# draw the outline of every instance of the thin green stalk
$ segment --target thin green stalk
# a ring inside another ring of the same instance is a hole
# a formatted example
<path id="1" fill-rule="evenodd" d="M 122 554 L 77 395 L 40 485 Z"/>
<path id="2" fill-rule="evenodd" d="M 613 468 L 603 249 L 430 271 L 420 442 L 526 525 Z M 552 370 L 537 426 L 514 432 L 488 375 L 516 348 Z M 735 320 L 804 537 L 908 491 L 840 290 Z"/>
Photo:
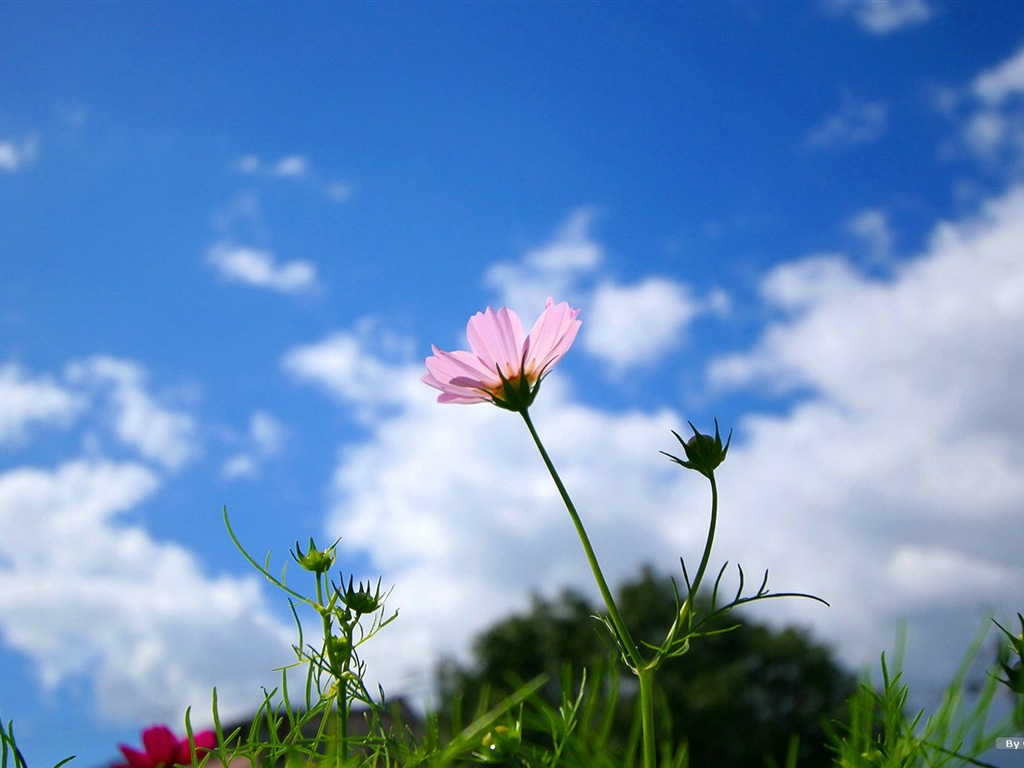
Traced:
<path id="1" fill-rule="evenodd" d="M 344 676 L 347 669 L 347 662 L 343 669 L 337 669 L 337 662 L 328 646 L 333 635 L 331 610 L 334 602 L 333 597 L 330 606 L 325 604 L 325 596 L 324 592 L 326 578 L 324 574 L 316 573 L 317 608 L 321 615 L 323 627 L 324 646 L 327 651 L 329 664 L 334 677 L 335 695 L 337 703 L 334 715 L 337 726 L 338 738 L 338 745 L 336 755 L 336 766 L 342 767 L 347 759 L 347 681 Z M 340 630 L 345 631 L 346 627 L 342 626 Z"/>
<path id="2" fill-rule="evenodd" d="M 531 420 L 528 411 L 524 409 L 521 413 L 533 439 L 570 515 L 609 613 L 610 618 L 634 666 L 638 670 L 644 666 L 644 660 L 630 635 L 620 614 L 602 571 L 581 519 Z"/>
<path id="3" fill-rule="evenodd" d="M 532 422 L 527 409 L 522 409 L 521 414 L 573 522 L 614 627 L 622 647 L 628 656 L 630 664 L 637 675 L 639 684 L 643 738 L 643 768 L 655 768 L 656 762 L 654 740 L 653 689 L 653 669 L 648 669 L 646 662 L 632 638 L 622 618 L 600 566 L 582 521 Z"/>
<path id="4" fill-rule="evenodd" d="M 708 472 L 707 476 L 711 486 L 712 500 L 709 531 L 701 561 L 696 575 L 690 587 L 690 603 L 692 604 L 705 573 L 708 565 L 714 540 L 717 521 L 718 497 L 717 485 L 713 472 Z"/>
<path id="5" fill-rule="evenodd" d="M 653 694 L 654 668 L 644 668 L 637 671 L 640 702 L 643 744 L 642 752 L 644 768 L 654 768 L 656 761 L 655 749 L 654 698 Z"/>

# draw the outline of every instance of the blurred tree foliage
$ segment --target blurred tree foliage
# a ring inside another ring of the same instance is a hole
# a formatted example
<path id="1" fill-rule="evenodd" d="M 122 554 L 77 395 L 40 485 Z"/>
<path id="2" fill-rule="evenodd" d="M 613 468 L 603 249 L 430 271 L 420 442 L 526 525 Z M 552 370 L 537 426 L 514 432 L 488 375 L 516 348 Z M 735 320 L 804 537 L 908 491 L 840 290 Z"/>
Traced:
<path id="1" fill-rule="evenodd" d="M 799 737 L 799 768 L 815 768 L 833 765 L 821 721 L 846 717 L 844 703 L 856 688 L 856 680 L 838 665 L 828 647 L 814 642 L 798 629 L 777 630 L 745 620 L 740 610 L 713 621 L 710 631 L 738 625 L 734 630 L 693 639 L 689 653 L 665 662 L 656 676 L 661 719 L 670 721 L 669 741 L 688 744 L 691 767 L 752 768 L 784 764 L 792 736 Z M 604 628 L 593 617 L 598 610 L 580 594 L 567 589 L 553 602 L 534 596 L 529 613 L 509 617 L 482 633 L 473 644 L 473 660 L 467 667 L 448 660 L 437 669 L 442 713 L 454 711 L 469 713 L 494 702 L 541 674 L 549 678 L 540 693 L 554 706 L 561 701 L 563 684 L 579 685 L 583 669 L 587 667 L 590 692 L 615 690 L 608 679 L 598 682 L 593 670 L 612 670 L 618 677 L 617 713 L 610 746 L 626 744 L 635 725 L 635 687 L 632 676 L 616 658 Z M 618 604 L 635 640 L 656 643 L 662 640 L 676 605 L 672 583 L 646 567 L 638 579 L 620 588 Z"/>

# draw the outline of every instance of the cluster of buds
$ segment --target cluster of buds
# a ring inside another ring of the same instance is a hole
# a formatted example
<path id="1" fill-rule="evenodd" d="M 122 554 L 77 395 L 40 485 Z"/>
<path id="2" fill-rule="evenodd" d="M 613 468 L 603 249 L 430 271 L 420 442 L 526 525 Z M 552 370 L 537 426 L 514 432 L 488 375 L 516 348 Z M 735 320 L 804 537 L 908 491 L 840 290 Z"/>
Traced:
<path id="1" fill-rule="evenodd" d="M 337 542 L 325 549 L 318 549 L 312 536 L 306 551 L 296 542 L 292 557 L 305 570 L 316 575 L 316 600 L 308 602 L 320 615 L 323 622 L 324 636 L 324 650 L 313 657 L 323 671 L 328 672 L 338 680 L 351 679 L 351 670 L 360 664 L 356 652 L 357 638 L 366 636 L 357 630 L 361 617 L 373 614 L 382 608 L 387 595 L 382 591 L 380 578 L 375 585 L 370 581 L 356 583 L 351 575 L 346 585 L 343 575 L 336 584 L 325 576 L 335 563 Z M 373 625 L 378 628 L 387 622 L 383 619 Z"/>

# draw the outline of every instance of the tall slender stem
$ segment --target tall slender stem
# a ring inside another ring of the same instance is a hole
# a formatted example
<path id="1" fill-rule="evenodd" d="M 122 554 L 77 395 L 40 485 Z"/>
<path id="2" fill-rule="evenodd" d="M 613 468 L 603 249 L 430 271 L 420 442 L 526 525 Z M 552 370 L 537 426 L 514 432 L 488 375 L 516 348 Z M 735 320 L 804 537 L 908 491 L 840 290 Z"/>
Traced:
<path id="1" fill-rule="evenodd" d="M 643 741 L 642 745 L 643 763 L 644 768 L 655 768 L 656 760 L 655 741 L 653 684 L 655 671 L 654 667 L 646 667 L 637 672 L 641 712 L 642 734 Z"/>
<path id="2" fill-rule="evenodd" d="M 334 716 L 338 731 L 338 747 L 335 759 L 336 766 L 343 766 L 347 759 L 348 741 L 348 712 L 349 706 L 347 692 L 347 680 L 345 676 L 348 666 L 346 661 L 340 677 L 335 667 L 335 662 L 332 653 L 328 650 L 330 665 L 335 678 L 335 696 L 337 704 L 334 710 Z M 325 597 L 324 593 L 327 579 L 325 575 L 317 572 L 316 579 L 317 607 L 321 614 L 325 647 L 331 642 L 333 634 L 332 617 L 329 608 L 324 601 Z M 346 627 L 341 625 L 340 629 L 345 633 Z M 346 639 L 351 639 L 346 631 Z M 334 603 L 333 597 L 331 603 L 332 607 Z M 350 641 L 347 648 L 351 648 Z"/>
<path id="3" fill-rule="evenodd" d="M 654 732 L 653 693 L 654 666 L 649 667 L 632 638 L 622 618 L 602 571 L 582 521 L 534 426 L 527 409 L 522 409 L 521 414 L 573 522 L 619 640 L 621 646 L 628 657 L 628 661 L 638 678 L 643 740 L 643 768 L 655 768 L 656 762 Z"/>
<path id="4" fill-rule="evenodd" d="M 648 665 L 629 632 L 608 586 L 583 522 L 556 470 L 527 411 L 519 412 L 544 461 L 574 525 L 592 570 L 613 627 L 623 648 L 629 657 L 629 663 L 637 677 L 640 696 L 640 719 L 643 735 L 643 768 L 654 768 L 656 761 L 654 746 L 654 666 Z M 708 552 L 702 567 L 707 566 Z"/>
<path id="5" fill-rule="evenodd" d="M 644 660 L 631 637 L 619 612 L 581 519 L 531 420 L 528 411 L 524 409 L 521 413 L 533 439 L 564 503 L 575 527 L 612 622 L 635 670 L 644 666 Z"/>
<path id="6" fill-rule="evenodd" d="M 695 596 L 707 569 L 715 534 L 717 520 L 718 498 L 717 486 L 713 471 L 707 475 L 710 482 L 712 499 L 709 530 L 703 555 L 696 575 L 690 586 L 690 601 L 692 610 L 692 601 Z"/>

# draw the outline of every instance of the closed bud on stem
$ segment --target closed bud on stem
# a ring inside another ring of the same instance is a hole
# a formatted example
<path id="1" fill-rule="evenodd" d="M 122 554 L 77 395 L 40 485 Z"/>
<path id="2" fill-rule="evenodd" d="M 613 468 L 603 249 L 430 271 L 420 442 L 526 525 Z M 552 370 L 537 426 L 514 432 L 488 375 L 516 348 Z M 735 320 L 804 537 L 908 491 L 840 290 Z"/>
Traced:
<path id="1" fill-rule="evenodd" d="M 295 552 L 291 553 L 300 566 L 308 571 L 319 574 L 326 573 L 333 565 L 335 561 L 335 546 L 322 551 L 316 548 L 313 538 L 310 536 L 308 551 L 304 554 L 296 541 Z"/>
<path id="2" fill-rule="evenodd" d="M 700 433 L 692 423 L 689 423 L 694 435 L 686 442 L 676 431 L 671 432 L 683 446 L 686 460 L 662 451 L 662 453 L 681 466 L 699 472 L 710 479 L 715 469 L 724 461 L 731 441 L 731 430 L 725 443 L 722 442 L 717 419 L 715 419 L 715 436 Z"/>
<path id="3" fill-rule="evenodd" d="M 350 575 L 348 586 L 341 594 L 341 599 L 345 606 L 354 613 L 363 615 L 375 612 L 383 604 L 379 579 L 376 588 L 372 588 L 370 582 L 355 584 L 353 579 Z"/>
<path id="4" fill-rule="evenodd" d="M 351 658 L 352 650 L 352 646 L 347 637 L 342 636 L 338 637 L 334 636 L 328 636 L 325 641 L 326 649 L 331 671 L 335 676 L 340 678 L 347 669 Z"/>
<path id="5" fill-rule="evenodd" d="M 1007 679 L 996 678 L 1018 695 L 1024 695 L 1024 615 L 1018 613 L 1018 619 L 1021 626 L 1021 631 L 1019 635 L 1015 635 L 997 622 L 994 622 L 1009 639 L 1009 643 L 1001 649 L 999 663 Z M 1015 662 L 1013 656 L 1017 657 Z"/>

